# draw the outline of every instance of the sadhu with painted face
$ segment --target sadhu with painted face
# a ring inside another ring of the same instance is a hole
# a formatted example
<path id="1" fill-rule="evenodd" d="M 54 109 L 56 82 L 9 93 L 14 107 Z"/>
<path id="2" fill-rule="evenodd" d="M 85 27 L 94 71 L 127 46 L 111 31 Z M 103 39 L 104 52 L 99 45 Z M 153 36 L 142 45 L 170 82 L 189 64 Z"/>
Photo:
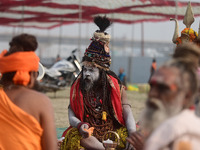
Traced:
<path id="1" fill-rule="evenodd" d="M 117 149 L 124 149 L 126 146 L 126 138 L 130 133 L 135 131 L 136 129 L 135 121 L 129 103 L 128 103 L 124 87 L 117 76 L 114 72 L 110 70 L 111 59 L 109 51 L 109 46 L 110 36 L 108 33 L 104 32 L 106 28 L 110 26 L 111 22 L 105 17 L 101 17 L 99 16 L 94 18 L 94 22 L 100 28 L 93 34 L 92 41 L 88 47 L 85 52 L 82 60 L 83 66 L 82 70 L 80 74 L 71 86 L 69 112 L 69 120 L 71 128 L 64 132 L 65 139 L 60 149 L 79 149 L 83 148 L 90 149 L 105 149 L 102 143 L 102 139 L 105 133 L 109 131 L 114 131 L 118 133 L 120 137 L 120 143 Z"/>

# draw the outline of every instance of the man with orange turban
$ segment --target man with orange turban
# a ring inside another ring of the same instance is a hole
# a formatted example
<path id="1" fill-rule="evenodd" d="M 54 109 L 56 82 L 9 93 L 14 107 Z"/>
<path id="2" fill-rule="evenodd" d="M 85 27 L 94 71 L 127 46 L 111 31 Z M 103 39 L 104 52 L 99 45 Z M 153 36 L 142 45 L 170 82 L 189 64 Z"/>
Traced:
<path id="1" fill-rule="evenodd" d="M 55 130 L 53 110 L 52 106 L 48 97 L 43 94 L 36 91 L 32 90 L 36 82 L 38 68 L 39 64 L 39 60 L 38 56 L 34 52 L 37 48 L 37 41 L 35 37 L 31 35 L 26 34 L 22 34 L 13 38 L 10 43 L 9 42 L 10 47 L 9 51 L 5 50 L 0 54 L 0 73 L 2 74 L 0 92 L 0 123 L 1 127 L 0 134 L 0 150 L 12 150 L 16 149 L 20 150 L 24 149 L 33 150 L 38 150 L 42 149 L 51 150 L 56 150 L 57 148 L 56 130 Z"/>

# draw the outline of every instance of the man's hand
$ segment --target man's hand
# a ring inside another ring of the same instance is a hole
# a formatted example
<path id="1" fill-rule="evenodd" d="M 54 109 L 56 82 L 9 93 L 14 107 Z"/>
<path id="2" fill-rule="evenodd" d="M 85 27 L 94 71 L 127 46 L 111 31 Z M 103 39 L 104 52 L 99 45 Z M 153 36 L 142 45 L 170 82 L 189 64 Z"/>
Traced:
<path id="1" fill-rule="evenodd" d="M 144 145 L 144 136 L 139 132 L 132 132 L 129 136 L 128 138 L 127 136 L 127 141 L 137 150 L 142 150 Z"/>
<path id="2" fill-rule="evenodd" d="M 82 124 L 79 129 L 79 131 L 83 138 L 88 138 L 89 136 L 89 132 L 83 129 L 89 129 L 89 128 L 88 124 Z"/>
<path id="3" fill-rule="evenodd" d="M 131 145 L 127 140 L 126 142 L 126 146 L 125 150 L 135 150 L 133 146 L 134 145 Z"/>
<path id="4" fill-rule="evenodd" d="M 65 137 L 61 137 L 60 139 L 57 139 L 58 150 L 60 150 L 62 142 L 64 141 Z"/>

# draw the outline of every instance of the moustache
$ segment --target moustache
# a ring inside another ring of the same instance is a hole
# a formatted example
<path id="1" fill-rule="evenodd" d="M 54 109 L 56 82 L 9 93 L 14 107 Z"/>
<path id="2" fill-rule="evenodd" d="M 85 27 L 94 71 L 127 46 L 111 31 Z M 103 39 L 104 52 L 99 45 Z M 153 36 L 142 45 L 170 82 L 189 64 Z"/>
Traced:
<path id="1" fill-rule="evenodd" d="M 87 76 L 84 80 L 84 82 L 91 82 L 92 80 L 88 77 Z"/>
<path id="2" fill-rule="evenodd" d="M 151 98 L 147 100 L 146 105 L 147 107 L 152 109 L 155 110 L 164 110 L 165 108 L 163 104 L 160 99 L 155 98 Z"/>
<path id="3" fill-rule="evenodd" d="M 91 76 L 85 76 L 84 80 L 91 80 Z"/>
<path id="4" fill-rule="evenodd" d="M 148 132 L 149 132 L 153 131 L 157 126 L 167 118 L 167 115 L 166 110 L 164 105 L 160 99 L 153 98 L 149 98 L 151 99 L 148 99 L 146 103 L 146 107 L 144 111 L 143 112 L 141 119 L 141 128 L 142 128 Z"/>

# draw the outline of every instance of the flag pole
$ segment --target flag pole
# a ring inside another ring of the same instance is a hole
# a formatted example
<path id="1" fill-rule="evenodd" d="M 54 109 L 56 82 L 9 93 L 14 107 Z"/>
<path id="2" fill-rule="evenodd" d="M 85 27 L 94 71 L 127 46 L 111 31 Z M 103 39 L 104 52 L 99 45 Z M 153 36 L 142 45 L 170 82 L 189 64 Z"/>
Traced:
<path id="1" fill-rule="evenodd" d="M 142 21 L 141 26 L 141 55 L 144 56 L 144 23 Z"/>
<path id="2" fill-rule="evenodd" d="M 81 58 L 81 30 L 82 16 L 82 4 L 81 0 L 79 0 L 79 35 L 78 40 L 79 38 L 78 43 L 79 58 L 80 56 Z"/>
<path id="3" fill-rule="evenodd" d="M 178 19 L 178 0 L 176 0 L 176 8 L 175 15 L 175 19 Z"/>

